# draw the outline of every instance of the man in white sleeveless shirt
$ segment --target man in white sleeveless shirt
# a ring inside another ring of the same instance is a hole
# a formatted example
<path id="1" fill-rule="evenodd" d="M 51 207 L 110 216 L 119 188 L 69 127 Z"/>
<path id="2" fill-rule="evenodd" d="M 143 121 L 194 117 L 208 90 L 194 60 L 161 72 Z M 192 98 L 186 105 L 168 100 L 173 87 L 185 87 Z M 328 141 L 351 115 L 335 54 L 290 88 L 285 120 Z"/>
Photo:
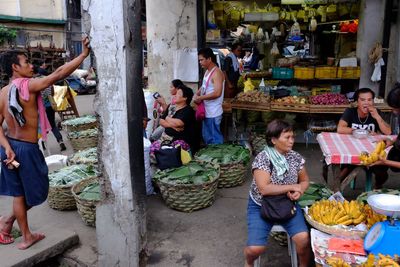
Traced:
<path id="1" fill-rule="evenodd" d="M 223 144 L 223 136 L 220 127 L 223 111 L 222 107 L 224 91 L 224 74 L 218 67 L 216 64 L 216 57 L 211 48 L 204 48 L 198 51 L 199 64 L 206 70 L 201 87 L 193 98 L 196 103 L 204 102 L 206 114 L 202 124 L 202 134 L 205 144 Z"/>

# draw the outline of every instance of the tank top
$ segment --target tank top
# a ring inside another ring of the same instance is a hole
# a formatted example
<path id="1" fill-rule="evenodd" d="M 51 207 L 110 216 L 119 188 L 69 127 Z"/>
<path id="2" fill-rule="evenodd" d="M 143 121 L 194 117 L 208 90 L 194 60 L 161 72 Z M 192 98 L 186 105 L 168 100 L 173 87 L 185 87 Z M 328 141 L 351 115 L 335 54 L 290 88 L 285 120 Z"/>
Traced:
<path id="1" fill-rule="evenodd" d="M 208 118 L 214 118 L 222 115 L 223 113 L 222 105 L 223 101 L 224 91 L 224 85 L 225 81 L 223 81 L 222 88 L 222 92 L 220 96 L 218 98 L 210 100 L 204 100 L 205 110 L 206 112 L 205 117 Z M 213 75 L 216 67 L 216 65 L 211 71 L 207 71 L 203 79 L 202 86 L 202 95 L 210 94 L 210 93 L 214 92 L 214 86 L 211 80 L 210 74 L 211 75 Z M 210 83 L 209 81 L 206 89 L 206 84 L 208 79 L 210 79 Z"/>

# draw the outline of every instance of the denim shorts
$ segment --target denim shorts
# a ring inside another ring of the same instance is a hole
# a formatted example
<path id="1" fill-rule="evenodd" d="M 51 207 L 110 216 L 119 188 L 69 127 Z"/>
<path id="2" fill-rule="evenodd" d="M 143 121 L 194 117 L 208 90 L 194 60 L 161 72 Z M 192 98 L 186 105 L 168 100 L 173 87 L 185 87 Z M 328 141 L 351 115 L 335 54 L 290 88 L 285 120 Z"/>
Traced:
<path id="1" fill-rule="evenodd" d="M 257 205 L 250 197 L 249 199 L 247 213 L 248 235 L 247 246 L 265 246 L 268 240 L 269 234 L 274 224 L 265 220 L 261 217 L 260 212 L 261 206 Z M 283 223 L 278 223 L 286 230 L 290 237 L 302 232 L 309 232 L 308 228 L 305 222 L 304 216 L 300 206 L 296 204 L 297 211 L 295 216 L 287 221 Z"/>

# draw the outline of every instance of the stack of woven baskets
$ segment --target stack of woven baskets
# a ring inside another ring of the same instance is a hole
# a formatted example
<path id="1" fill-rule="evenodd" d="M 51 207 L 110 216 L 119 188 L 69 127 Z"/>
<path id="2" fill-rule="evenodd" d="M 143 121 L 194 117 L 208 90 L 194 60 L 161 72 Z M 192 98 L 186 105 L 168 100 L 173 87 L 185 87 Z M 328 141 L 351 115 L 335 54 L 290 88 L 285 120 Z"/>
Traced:
<path id="1" fill-rule="evenodd" d="M 158 169 L 153 178 L 160 189 L 163 198 L 168 207 L 185 212 L 190 212 L 207 207 L 213 204 L 217 187 L 220 171 L 219 165 L 215 163 L 193 160 L 187 164 L 178 168 L 168 169 L 162 171 Z"/>
<path id="2" fill-rule="evenodd" d="M 74 150 L 75 151 L 83 150 L 89 148 L 97 146 L 98 136 L 98 127 L 97 129 L 98 124 L 95 116 L 91 115 L 87 115 L 89 116 L 85 116 L 72 119 L 66 120 L 62 123 L 62 127 L 67 131 L 68 135 L 68 139 L 69 139 Z"/>
<path id="3" fill-rule="evenodd" d="M 247 169 L 247 165 L 250 159 L 250 151 L 242 146 L 238 145 L 230 144 L 225 144 L 221 145 L 210 145 L 196 153 L 195 158 L 201 160 L 209 161 L 218 163 L 221 169 L 221 173 L 218 184 L 218 187 L 232 187 L 240 185 L 245 181 L 246 173 Z"/>

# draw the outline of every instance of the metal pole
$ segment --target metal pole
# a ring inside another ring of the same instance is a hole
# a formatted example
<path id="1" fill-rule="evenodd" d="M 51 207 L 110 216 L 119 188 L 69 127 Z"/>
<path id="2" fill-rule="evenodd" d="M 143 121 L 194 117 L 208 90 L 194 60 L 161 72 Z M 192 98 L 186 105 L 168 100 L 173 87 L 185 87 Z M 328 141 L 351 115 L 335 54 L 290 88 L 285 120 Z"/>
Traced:
<path id="1" fill-rule="evenodd" d="M 137 212 L 144 215 L 145 191 L 144 160 L 143 141 L 143 113 L 144 98 L 142 84 L 142 75 L 143 71 L 142 58 L 141 21 L 141 0 L 124 0 L 124 18 L 127 22 L 128 27 L 125 28 L 125 47 L 122 48 L 126 50 L 126 82 L 127 114 L 129 151 L 131 180 L 133 199 L 137 203 L 142 212 Z"/>

